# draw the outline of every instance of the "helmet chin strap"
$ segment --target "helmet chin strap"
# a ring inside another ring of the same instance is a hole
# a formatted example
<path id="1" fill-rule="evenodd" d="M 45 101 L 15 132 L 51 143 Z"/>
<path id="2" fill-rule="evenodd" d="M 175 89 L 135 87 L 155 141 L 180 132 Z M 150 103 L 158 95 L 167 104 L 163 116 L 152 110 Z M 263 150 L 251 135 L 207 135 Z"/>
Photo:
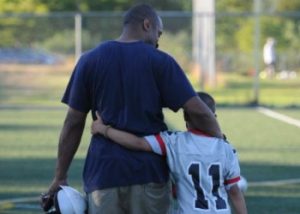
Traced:
<path id="1" fill-rule="evenodd" d="M 58 192 L 56 192 L 56 194 L 54 196 L 54 212 L 50 214 L 61 214 L 60 207 L 59 209 L 58 195 L 59 191 L 63 190 L 60 188 Z"/>
<path id="2" fill-rule="evenodd" d="M 58 192 L 62 190 L 61 186 L 55 194 L 54 193 L 53 200 L 53 204 L 51 208 L 45 213 L 48 214 L 61 214 L 61 212 L 59 206 L 58 198 L 57 195 L 58 197 Z"/>
<path id="3" fill-rule="evenodd" d="M 53 207 L 47 212 L 45 213 L 48 214 L 58 214 L 61 212 L 57 212 L 56 208 L 54 207 Z"/>

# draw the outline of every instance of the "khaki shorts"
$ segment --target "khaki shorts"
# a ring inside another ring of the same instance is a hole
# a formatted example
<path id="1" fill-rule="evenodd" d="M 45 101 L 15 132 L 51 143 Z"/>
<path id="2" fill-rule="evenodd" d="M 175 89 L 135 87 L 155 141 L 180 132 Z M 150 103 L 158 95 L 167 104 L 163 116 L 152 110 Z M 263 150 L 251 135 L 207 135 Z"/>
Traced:
<path id="1" fill-rule="evenodd" d="M 94 191 L 88 194 L 88 213 L 91 214 L 163 214 L 167 213 L 169 208 L 171 196 L 171 189 L 169 183 L 160 184 L 152 183 L 148 183 L 150 184 L 128 186 Z"/>

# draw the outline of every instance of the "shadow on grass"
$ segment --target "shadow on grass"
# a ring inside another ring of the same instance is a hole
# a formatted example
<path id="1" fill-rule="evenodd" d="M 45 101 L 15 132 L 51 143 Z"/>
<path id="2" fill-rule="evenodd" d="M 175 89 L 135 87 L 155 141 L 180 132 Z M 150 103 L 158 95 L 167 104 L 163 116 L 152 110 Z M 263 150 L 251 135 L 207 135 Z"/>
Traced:
<path id="1" fill-rule="evenodd" d="M 259 195 L 257 196 L 246 196 L 247 207 L 248 209 L 248 213 L 271 214 L 269 213 L 276 214 L 299 214 L 300 206 L 299 201 L 300 197 L 289 196 L 276 196 L 276 197 L 268 195 L 264 196 Z"/>
<path id="2" fill-rule="evenodd" d="M 30 125 L 26 124 L 22 125 L 16 124 L 0 124 L 0 130 L 3 131 L 28 131 L 30 130 L 35 131 L 39 131 L 48 130 L 46 131 L 53 130 L 57 130 L 62 126 L 56 125 L 38 125 L 40 124 L 34 125 Z"/>
<path id="3" fill-rule="evenodd" d="M 290 179 L 300 178 L 300 166 L 275 165 L 265 164 L 257 164 L 245 163 L 241 162 L 241 171 L 244 176 L 251 182 L 266 181 Z"/>
<path id="4" fill-rule="evenodd" d="M 39 196 L 42 192 L 46 191 L 51 182 L 53 178 L 56 161 L 56 159 L 40 159 L 42 158 L 34 159 L 30 158 L 19 159 L 13 158 L 15 159 L 0 159 L 0 200 L 5 199 L 17 198 L 22 197 L 32 197 Z M 78 186 L 82 189 L 82 171 L 84 163 L 84 159 L 74 159 L 71 166 L 69 173 L 68 178 L 69 185 L 74 186 Z"/>

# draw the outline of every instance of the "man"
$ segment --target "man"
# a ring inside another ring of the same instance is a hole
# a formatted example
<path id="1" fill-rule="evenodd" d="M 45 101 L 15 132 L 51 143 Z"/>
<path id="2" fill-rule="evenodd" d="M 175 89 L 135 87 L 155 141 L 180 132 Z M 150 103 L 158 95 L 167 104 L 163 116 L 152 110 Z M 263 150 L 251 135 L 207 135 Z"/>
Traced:
<path id="1" fill-rule="evenodd" d="M 122 35 L 116 40 L 105 42 L 94 49 L 84 54 L 80 59 L 75 68 L 62 101 L 67 104 L 69 108 L 61 134 L 59 142 L 57 163 L 55 176 L 49 190 L 50 194 L 56 191 L 58 186 L 67 182 L 67 172 L 80 142 L 87 114 L 91 110 L 94 120 L 96 110 L 102 115 L 104 123 L 109 124 L 119 129 L 128 131 L 140 136 L 158 133 L 167 129 L 163 119 L 162 107 L 167 107 L 175 111 L 184 108 L 192 118 L 196 127 L 218 137 L 222 136 L 219 126 L 213 115 L 206 106 L 197 96 L 183 72 L 174 59 L 167 54 L 156 49 L 158 41 L 163 29 L 162 21 L 153 8 L 148 5 L 141 4 L 131 8 L 124 16 Z M 109 140 L 101 136 L 92 136 L 83 172 L 84 189 L 88 196 L 89 213 L 135 213 L 139 214 L 148 213 L 166 213 L 169 205 L 168 169 L 164 158 L 151 153 L 130 151 L 116 144 L 112 144 Z"/>

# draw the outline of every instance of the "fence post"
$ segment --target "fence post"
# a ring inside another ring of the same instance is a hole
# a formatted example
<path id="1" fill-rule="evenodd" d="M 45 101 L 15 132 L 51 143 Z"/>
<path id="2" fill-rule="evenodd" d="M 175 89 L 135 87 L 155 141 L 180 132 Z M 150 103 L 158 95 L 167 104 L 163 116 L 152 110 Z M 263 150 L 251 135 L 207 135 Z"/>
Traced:
<path id="1" fill-rule="evenodd" d="M 255 0 L 254 3 L 255 24 L 255 27 L 254 32 L 255 30 L 254 39 L 254 58 L 255 74 L 253 86 L 254 96 L 252 103 L 252 104 L 257 105 L 259 104 L 259 82 L 260 62 L 260 26 L 261 0 Z"/>
<path id="2" fill-rule="evenodd" d="M 80 13 L 76 13 L 75 16 L 75 61 L 77 61 L 81 55 L 82 51 L 82 15 Z"/>
<path id="3" fill-rule="evenodd" d="M 211 86 L 216 87 L 216 80 L 215 57 L 215 0 L 203 1 L 193 0 L 193 55 L 194 65 L 201 73 L 200 87 L 203 91 L 206 83 L 207 83 Z"/>

